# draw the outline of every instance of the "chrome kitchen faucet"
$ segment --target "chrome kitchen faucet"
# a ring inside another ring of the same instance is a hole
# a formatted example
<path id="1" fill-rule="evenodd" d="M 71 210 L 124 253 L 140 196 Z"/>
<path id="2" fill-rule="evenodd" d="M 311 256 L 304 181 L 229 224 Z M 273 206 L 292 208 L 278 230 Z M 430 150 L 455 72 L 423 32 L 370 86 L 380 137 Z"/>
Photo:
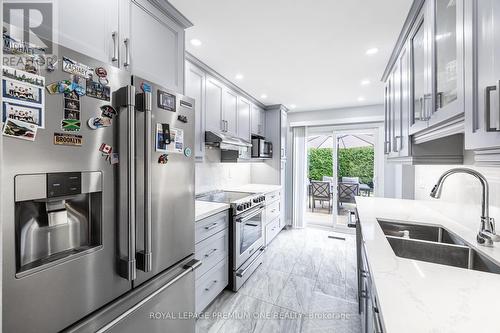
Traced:
<path id="1" fill-rule="evenodd" d="M 474 170 L 465 168 L 455 168 L 449 170 L 442 174 L 430 194 L 431 197 L 438 199 L 440 198 L 444 182 L 448 176 L 457 173 L 463 173 L 471 175 L 477 178 L 480 182 L 482 186 L 482 212 L 480 229 L 477 235 L 477 243 L 484 246 L 492 247 L 494 242 L 500 242 L 500 236 L 495 233 L 495 223 L 494 219 L 489 217 L 489 186 L 485 177 L 480 173 Z"/>

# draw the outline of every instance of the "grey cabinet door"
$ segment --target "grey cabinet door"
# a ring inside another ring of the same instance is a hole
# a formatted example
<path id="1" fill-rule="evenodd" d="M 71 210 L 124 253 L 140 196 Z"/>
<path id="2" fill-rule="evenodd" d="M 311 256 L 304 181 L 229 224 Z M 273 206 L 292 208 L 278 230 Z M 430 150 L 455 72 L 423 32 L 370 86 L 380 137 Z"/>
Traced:
<path id="1" fill-rule="evenodd" d="M 237 134 L 238 106 L 238 95 L 229 89 L 224 89 L 223 108 L 223 113 L 224 131 L 232 135 L 236 136 Z"/>
<path id="2" fill-rule="evenodd" d="M 260 133 L 260 116 L 261 118 L 260 108 L 257 106 L 252 104 L 251 113 L 251 134 L 259 135 Z"/>
<path id="3" fill-rule="evenodd" d="M 401 157 L 410 155 L 410 146 L 411 142 L 409 136 L 409 132 L 411 108 L 411 85 L 410 81 L 411 77 L 411 72 L 410 57 L 408 48 L 408 44 L 402 51 L 400 57 L 400 71 L 401 91 L 400 95 L 401 101 L 401 138 L 397 140 L 399 155 Z"/>
<path id="4" fill-rule="evenodd" d="M 121 52 L 120 67 L 127 68 L 134 74 L 184 95 L 184 29 L 178 24 L 160 11 L 147 0 L 128 0 L 128 6 L 123 11 L 124 32 L 121 37 Z"/>
<path id="5" fill-rule="evenodd" d="M 465 22 L 465 92 L 466 127 L 465 140 L 466 149 L 487 149 L 500 148 L 500 104 L 499 100 L 500 86 L 500 31 L 498 27 L 500 23 L 500 0 L 472 0 L 464 2 Z"/>
<path id="6" fill-rule="evenodd" d="M 195 157 L 198 159 L 203 159 L 205 151 L 204 139 L 205 127 L 205 74 L 201 69 L 186 61 L 185 94 L 195 100 Z"/>
<path id="7" fill-rule="evenodd" d="M 119 0 L 113 0 L 106 1 L 98 0 L 89 0 L 87 1 L 58 1 L 54 7 L 57 11 L 55 14 L 58 20 L 57 25 L 54 25 L 54 32 L 57 36 L 59 44 L 83 54 L 101 61 L 115 66 L 119 65 L 118 57 L 119 39 Z"/>
<path id="8" fill-rule="evenodd" d="M 391 75 L 390 94 L 390 137 L 391 147 L 389 155 L 391 157 L 399 157 L 400 143 L 402 138 L 401 103 L 401 76 L 400 61 L 398 60 L 393 67 L 393 71 Z"/>
<path id="9" fill-rule="evenodd" d="M 206 130 L 219 132 L 223 130 L 222 123 L 223 102 L 223 98 L 224 86 L 215 79 L 211 77 L 207 77 L 206 82 L 206 96 L 205 107 L 206 113 L 205 118 Z"/>
<path id="10" fill-rule="evenodd" d="M 432 107 L 429 119 L 429 126 L 431 126 L 443 123 L 457 116 L 463 115 L 464 111 L 463 64 L 464 53 L 463 42 L 463 6 L 464 0 L 457 0 L 453 1 L 445 0 L 429 0 L 429 13 L 433 23 L 429 29 L 431 58 L 431 80 L 429 84 L 432 89 Z"/>
<path id="11" fill-rule="evenodd" d="M 242 97 L 239 97 L 238 100 L 238 136 L 242 138 L 251 141 L 250 129 L 251 123 L 250 121 L 251 105 L 249 101 Z"/>
<path id="12" fill-rule="evenodd" d="M 429 51 L 428 41 L 429 37 L 427 17 L 426 12 L 428 7 L 424 6 L 422 12 L 417 19 L 414 27 L 410 33 L 409 42 L 411 65 L 411 97 L 412 101 L 411 108 L 410 135 L 427 128 L 430 109 L 432 102 L 432 95 L 428 87 L 429 79 L 428 65 L 429 59 L 428 55 Z"/>
<path id="13" fill-rule="evenodd" d="M 265 112 L 264 110 L 259 108 L 260 115 L 259 120 L 260 120 L 259 125 L 259 134 L 263 136 L 265 136 L 266 125 L 266 121 Z"/>

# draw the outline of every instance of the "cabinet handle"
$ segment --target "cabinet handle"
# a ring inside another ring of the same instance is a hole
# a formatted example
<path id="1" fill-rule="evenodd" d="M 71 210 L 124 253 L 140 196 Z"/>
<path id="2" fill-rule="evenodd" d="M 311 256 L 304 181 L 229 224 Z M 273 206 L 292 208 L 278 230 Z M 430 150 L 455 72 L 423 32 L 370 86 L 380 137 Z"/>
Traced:
<path id="1" fill-rule="evenodd" d="M 209 291 L 212 287 L 213 286 L 218 282 L 217 280 L 213 280 L 210 286 L 205 288 L 205 291 Z"/>
<path id="2" fill-rule="evenodd" d="M 210 257 L 212 255 L 218 250 L 216 249 L 212 249 L 211 251 L 204 255 L 206 258 Z"/>
<path id="3" fill-rule="evenodd" d="M 438 92 L 436 95 L 437 99 L 436 101 L 436 105 L 437 109 L 441 109 L 443 106 L 443 94 L 445 93 L 441 92 Z"/>
<path id="4" fill-rule="evenodd" d="M 118 61 L 118 48 L 117 37 L 117 33 L 115 30 L 113 33 L 112 31 L 113 49 L 113 55 L 111 59 L 113 63 L 114 62 Z"/>
<path id="5" fill-rule="evenodd" d="M 129 42 L 129 38 L 125 38 L 123 42 L 125 46 L 125 58 L 124 67 L 128 67 L 130 64 L 130 53 Z"/>
<path id="6" fill-rule="evenodd" d="M 218 223 L 216 222 L 208 226 L 205 226 L 206 231 L 207 230 L 210 230 L 216 227 Z"/>
<path id="7" fill-rule="evenodd" d="M 491 92 L 494 91 L 498 90 L 496 86 L 487 86 L 485 89 L 485 111 L 486 131 L 489 132 L 495 132 L 500 131 L 500 128 L 491 126 Z M 500 82 L 499 80 L 499 84 L 500 86 Z"/>
<path id="8" fill-rule="evenodd" d="M 399 152 L 402 148 L 402 136 L 396 136 L 392 139 L 394 139 L 393 144 L 394 145 L 393 150 L 395 152 Z"/>
<path id="9" fill-rule="evenodd" d="M 373 317 L 374 323 L 375 333 L 383 333 L 379 312 L 378 308 L 374 306 L 373 309 Z"/>
<path id="10" fill-rule="evenodd" d="M 423 111 L 424 117 L 423 121 L 427 121 L 430 120 L 432 113 L 433 112 L 429 110 L 427 106 L 428 105 L 427 101 L 432 99 L 432 95 L 430 94 L 425 94 L 423 98 L 424 112 Z"/>

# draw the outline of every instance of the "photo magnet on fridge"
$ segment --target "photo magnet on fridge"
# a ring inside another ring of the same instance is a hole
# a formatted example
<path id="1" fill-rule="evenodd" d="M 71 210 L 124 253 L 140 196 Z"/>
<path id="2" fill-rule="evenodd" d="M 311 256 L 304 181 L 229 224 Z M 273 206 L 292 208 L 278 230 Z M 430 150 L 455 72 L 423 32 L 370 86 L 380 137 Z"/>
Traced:
<path id="1" fill-rule="evenodd" d="M 39 128 L 43 128 L 44 120 L 44 114 L 40 107 L 29 106 L 24 104 L 15 103 L 11 103 L 7 101 L 3 101 L 3 122 L 6 122 L 7 119 L 13 119 L 37 125 Z"/>
<path id="2" fill-rule="evenodd" d="M 77 120 L 81 120 L 80 115 L 81 114 L 80 111 L 75 110 L 65 109 L 64 112 L 64 117 L 63 119 Z"/>
<path id="3" fill-rule="evenodd" d="M 38 127 L 36 125 L 18 120 L 12 119 L 8 119 L 4 125 L 3 131 L 3 135 L 6 136 L 31 141 L 33 142 L 35 140 Z"/>
<path id="4" fill-rule="evenodd" d="M 102 83 L 91 80 L 93 79 L 88 79 L 86 83 L 86 95 L 90 97 L 106 101 L 110 101 L 110 97 L 111 93 L 110 91 L 110 87 L 102 84 Z"/>
<path id="5" fill-rule="evenodd" d="M 80 101 L 76 100 L 66 99 L 65 97 L 64 102 L 64 108 L 66 109 L 78 111 L 80 110 Z"/>
<path id="6" fill-rule="evenodd" d="M 167 152 L 167 145 L 170 144 L 170 128 L 169 124 L 157 123 L 156 126 L 155 140 L 156 139 L 155 145 L 156 151 L 161 152 Z"/>

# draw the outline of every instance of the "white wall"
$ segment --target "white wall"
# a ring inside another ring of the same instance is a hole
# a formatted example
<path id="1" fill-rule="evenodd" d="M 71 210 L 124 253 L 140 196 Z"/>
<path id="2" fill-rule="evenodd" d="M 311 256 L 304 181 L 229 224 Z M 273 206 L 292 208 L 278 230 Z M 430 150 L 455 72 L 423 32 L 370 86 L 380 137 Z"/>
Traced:
<path id="1" fill-rule="evenodd" d="M 384 113 L 384 105 L 380 104 L 381 105 L 375 105 L 345 108 L 314 111 L 290 112 L 288 114 L 288 120 L 291 126 L 320 126 L 324 125 L 347 124 L 369 122 L 378 122 L 383 121 Z"/>
<path id="2" fill-rule="evenodd" d="M 196 163 L 195 193 L 198 194 L 214 190 L 218 190 L 229 187 L 251 183 L 251 164 L 247 163 L 220 163 L 220 149 L 209 149 L 208 146 L 205 152 L 205 159 L 203 163 Z"/>
<path id="3" fill-rule="evenodd" d="M 420 200 L 429 200 L 452 205 L 449 209 L 446 209 L 447 213 L 453 214 L 456 218 L 472 228 L 479 228 L 479 218 L 481 214 L 481 186 L 478 180 L 470 175 L 460 174 L 451 175 L 445 182 L 441 198 L 437 200 L 430 198 L 429 194 L 441 174 L 445 171 L 454 167 L 467 167 L 481 172 L 488 180 L 490 187 L 490 214 L 497 222 L 497 227 L 500 222 L 500 168 L 496 167 L 476 167 L 468 165 L 454 166 L 444 165 L 433 166 L 415 166 L 415 199 Z"/>

